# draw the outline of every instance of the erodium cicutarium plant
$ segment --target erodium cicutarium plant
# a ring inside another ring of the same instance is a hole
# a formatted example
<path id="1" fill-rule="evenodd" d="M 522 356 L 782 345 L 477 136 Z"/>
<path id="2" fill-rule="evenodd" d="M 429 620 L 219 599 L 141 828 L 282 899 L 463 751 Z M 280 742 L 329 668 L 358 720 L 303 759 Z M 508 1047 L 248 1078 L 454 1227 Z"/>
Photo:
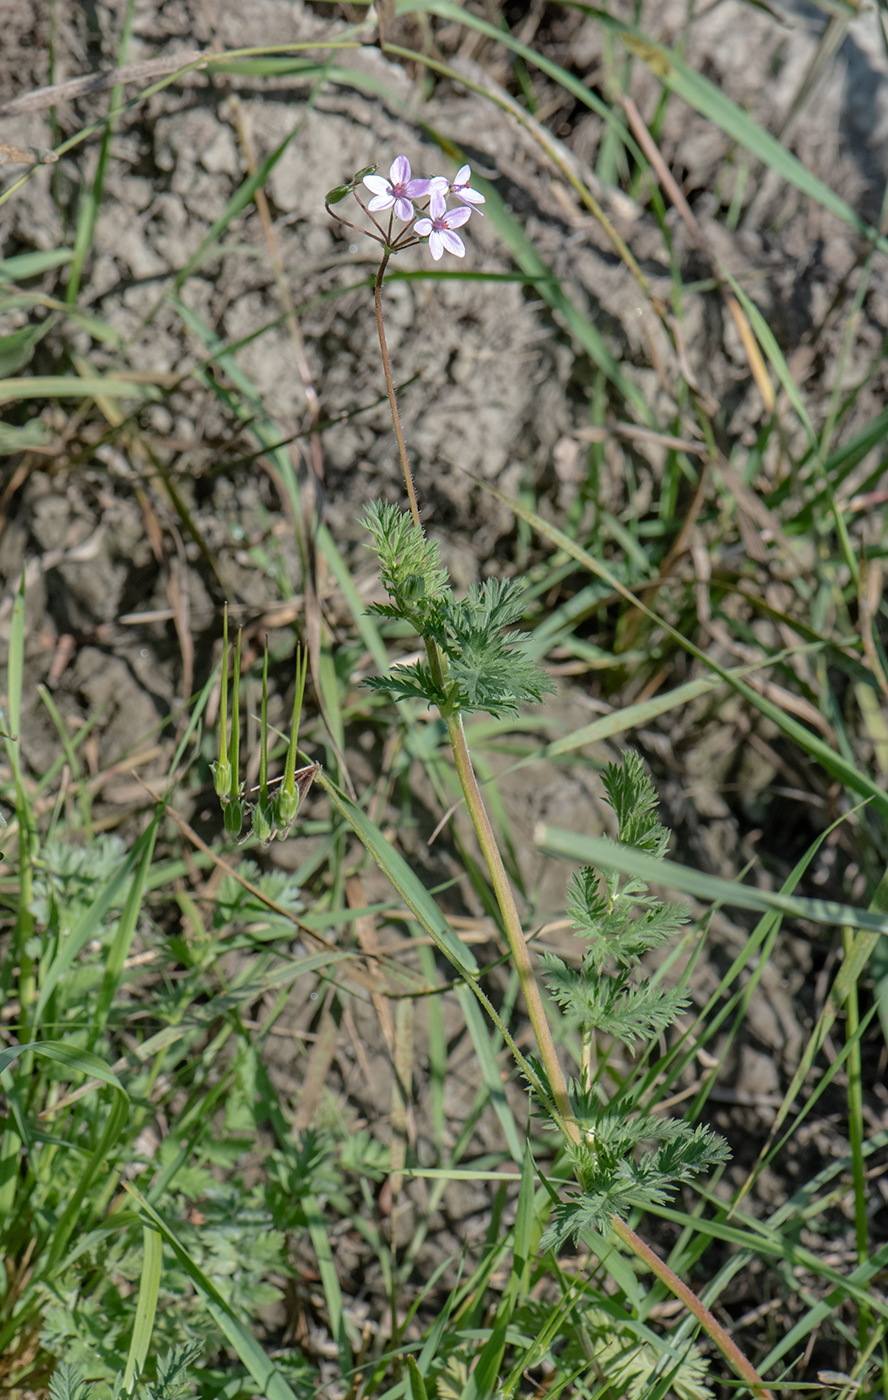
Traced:
<path id="1" fill-rule="evenodd" d="M 505 1037 L 527 1082 L 535 1109 L 563 1138 L 562 1163 L 570 1165 L 576 1184 L 557 1205 L 541 1245 L 557 1250 L 572 1237 L 614 1234 L 680 1298 L 757 1397 L 770 1396 L 759 1374 L 701 1301 L 625 1222 L 632 1208 L 661 1201 L 701 1172 L 726 1159 L 726 1145 L 711 1131 L 648 1112 L 628 1091 L 608 1101 L 593 1073 L 595 1036 L 615 1038 L 630 1046 L 652 1042 L 669 1028 L 684 1008 L 683 996 L 636 976 L 644 953 L 680 934 L 686 912 L 659 900 L 641 883 L 583 870 L 574 881 L 570 906 L 576 932 L 588 945 L 577 966 L 549 956 L 543 974 L 558 1010 L 544 1003 L 512 889 L 474 771 L 463 726 L 463 715 L 480 710 L 497 717 L 543 699 L 552 682 L 526 651 L 524 635 L 511 629 L 523 614 L 522 588 L 512 581 L 488 579 L 457 600 L 437 548 L 424 533 L 399 414 L 383 322 L 383 283 L 391 257 L 425 241 L 436 263 L 446 253 L 462 259 L 467 251 L 460 233 L 486 200 L 464 164 L 454 176 L 415 177 L 406 155 L 395 158 L 386 179 L 370 166 L 328 194 L 326 203 L 330 216 L 381 245 L 382 254 L 375 282 L 375 309 L 381 356 L 410 511 L 375 501 L 365 513 L 389 601 L 373 611 L 408 624 L 422 640 L 423 658 L 369 682 L 401 699 L 414 697 L 437 707 L 444 722 L 462 791 L 486 865 L 535 1038 L 537 1054 L 523 1055 L 499 1019 L 477 976 L 459 970 Z M 619 842 L 659 858 L 665 853 L 669 833 L 655 820 L 656 796 L 638 757 L 630 755 L 604 774 L 607 797 L 617 816 Z M 581 1064 L 570 1083 L 562 1068 L 548 1019 L 561 1014 L 574 1022 L 582 1038 Z M 335 208 L 351 195 L 371 227 L 351 223 Z"/>

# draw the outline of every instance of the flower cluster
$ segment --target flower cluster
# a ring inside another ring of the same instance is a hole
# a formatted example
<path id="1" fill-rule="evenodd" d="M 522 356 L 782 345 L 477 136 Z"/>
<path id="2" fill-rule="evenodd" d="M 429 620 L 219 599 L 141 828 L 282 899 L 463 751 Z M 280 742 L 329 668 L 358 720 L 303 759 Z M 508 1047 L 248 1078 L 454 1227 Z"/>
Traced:
<path id="1" fill-rule="evenodd" d="M 485 203 L 485 197 L 471 187 L 471 172 L 468 164 L 462 166 L 452 181 L 442 175 L 426 179 L 413 178 L 409 161 L 405 156 L 399 156 L 392 162 L 388 180 L 374 173 L 365 175 L 362 182 L 373 196 L 366 207 L 371 214 L 392 208 L 397 219 L 406 224 L 416 220 L 412 230 L 421 238 L 427 238 L 432 256 L 437 262 L 445 251 L 461 258 L 465 253 L 464 243 L 455 230 L 467 223 L 475 206 Z M 447 208 L 448 195 L 457 200 L 457 207 Z"/>

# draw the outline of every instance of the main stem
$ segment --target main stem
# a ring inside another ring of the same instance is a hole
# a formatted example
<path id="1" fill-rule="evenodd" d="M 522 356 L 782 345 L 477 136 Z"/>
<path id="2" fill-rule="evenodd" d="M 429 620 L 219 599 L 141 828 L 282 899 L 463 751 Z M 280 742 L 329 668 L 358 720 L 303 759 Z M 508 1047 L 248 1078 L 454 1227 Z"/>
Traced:
<path id="1" fill-rule="evenodd" d="M 580 1142 L 581 1134 L 575 1119 L 511 887 L 473 768 L 461 720 L 458 715 L 445 716 L 449 739 L 465 800 L 488 868 L 539 1051 L 546 1073 L 562 1131 L 574 1142 Z M 375 304 L 377 327 L 386 384 L 412 518 L 417 527 L 422 528 L 412 475 L 401 425 L 385 334 L 382 303 L 382 286 L 390 254 L 386 250 L 381 261 L 375 284 Z M 435 641 L 427 640 L 426 646 L 430 667 L 437 684 L 445 691 L 442 661 Z"/>
<path id="2" fill-rule="evenodd" d="M 759 1400 L 774 1400 L 773 1394 L 745 1355 L 703 1302 L 625 1222 L 615 1215 L 611 1221 L 614 1232 L 657 1276 L 697 1319 L 739 1376 L 745 1380 Z"/>
<path id="3" fill-rule="evenodd" d="M 446 719 L 448 735 L 465 800 L 488 868 L 527 1009 L 563 1132 L 576 1144 L 581 1140 L 581 1133 L 574 1116 L 563 1073 L 559 1061 L 511 886 L 472 765 L 461 717 L 457 715 Z"/>
<path id="4" fill-rule="evenodd" d="M 444 715 L 448 736 L 463 794 L 492 882 L 530 1020 L 558 1116 L 558 1124 L 567 1139 L 578 1144 L 583 1138 L 575 1118 L 512 890 L 472 764 L 460 715 Z M 759 1400 L 774 1400 L 773 1395 L 744 1354 L 700 1299 L 625 1222 L 614 1216 L 611 1223 L 615 1234 L 644 1262 L 688 1308 L 737 1372 L 747 1382 Z M 385 251 L 375 283 L 376 321 L 389 400 L 412 517 L 416 526 L 422 529 L 413 480 L 401 426 L 385 335 L 382 306 L 382 285 L 390 254 Z M 426 650 L 433 677 L 442 692 L 447 692 L 441 656 L 435 641 L 426 638 Z"/>

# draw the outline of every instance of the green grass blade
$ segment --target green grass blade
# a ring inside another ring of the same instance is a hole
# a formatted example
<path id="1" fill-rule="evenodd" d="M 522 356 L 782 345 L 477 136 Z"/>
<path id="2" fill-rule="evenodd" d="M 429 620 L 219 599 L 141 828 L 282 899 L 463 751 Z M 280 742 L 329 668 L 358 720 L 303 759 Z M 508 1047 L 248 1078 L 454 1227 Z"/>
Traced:
<path id="1" fill-rule="evenodd" d="M 764 912 L 778 911 L 791 917 L 808 920 L 830 926 L 847 926 L 877 933 L 888 933 L 888 914 L 866 911 L 832 901 L 804 898 L 762 890 L 690 869 L 670 860 L 660 860 L 628 847 L 620 846 L 604 838 L 586 835 L 541 824 L 534 833 L 537 846 L 564 859 L 638 877 L 653 885 L 666 886 L 706 901 Z"/>
<path id="2" fill-rule="evenodd" d="M 187 279 L 201 264 L 208 251 L 214 248 L 219 238 L 228 228 L 232 220 L 253 200 L 257 190 L 264 186 L 275 167 L 302 129 L 308 112 L 316 101 L 326 70 L 313 65 L 313 69 L 318 75 L 318 81 L 310 97 L 300 111 L 299 117 L 292 129 L 254 172 L 246 178 L 227 202 L 222 212 L 212 225 L 194 253 L 176 275 L 173 290 L 178 293 Z"/>
<path id="3" fill-rule="evenodd" d="M 331 1332 L 337 1343 L 340 1366 L 344 1377 L 351 1371 L 352 1358 L 343 1316 L 344 1305 L 329 1236 L 319 1204 L 313 1195 L 304 1195 L 302 1202 L 327 1304 Z"/>
<path id="4" fill-rule="evenodd" d="M 485 1024 L 478 1002 L 468 987 L 458 987 L 457 994 L 478 1059 L 484 1083 L 493 1107 L 502 1126 L 509 1152 L 514 1162 L 521 1162 L 523 1155 L 523 1149 L 513 1114 L 504 1090 L 501 1068 L 495 1050 L 494 1044 Z"/>
<path id="5" fill-rule="evenodd" d="M 73 256 L 71 260 L 66 299 L 71 304 L 76 304 L 84 265 L 93 243 L 98 215 L 102 204 L 105 176 L 117 123 L 116 110 L 119 106 L 123 91 L 122 85 L 114 85 L 109 100 L 109 115 L 104 126 L 95 172 L 91 185 L 82 192 L 75 233 Z M 135 8 L 135 0 L 127 0 L 124 16 L 123 28 L 117 53 L 117 64 L 123 66 L 131 37 Z"/>
<path id="6" fill-rule="evenodd" d="M 422 883 L 379 829 L 321 771 L 316 779 L 352 827 L 420 924 L 441 952 L 451 961 L 479 1001 L 505 1041 L 525 1077 L 547 1104 L 547 1092 L 479 983 L 477 962 L 470 949 L 461 944 Z"/>
<path id="7" fill-rule="evenodd" d="M 26 1051 L 61 1064 L 67 1069 L 101 1081 L 121 1093 L 125 1092 L 119 1079 L 99 1057 L 88 1051 L 72 1046 L 66 1042 L 45 1040 L 25 1043 L 10 1047 L 0 1052 L 0 1073 L 4 1072 L 17 1057 Z"/>
<path id="8" fill-rule="evenodd" d="M 617 34 L 629 51 L 643 62 L 664 85 L 717 126 L 733 141 L 738 142 L 779 176 L 834 214 L 862 237 L 875 243 L 882 252 L 888 252 L 888 241 L 862 219 L 844 200 L 813 174 L 775 138 L 709 80 L 696 71 L 672 50 L 652 40 L 639 30 L 594 7 L 567 0 L 569 5 L 596 20 L 604 27 Z"/>
<path id="9" fill-rule="evenodd" d="M 751 705 L 769 718 L 786 734 L 830 773 L 873 804 L 888 821 L 888 793 L 853 764 L 835 752 L 808 728 L 785 713 L 778 706 L 746 685 L 734 674 L 720 665 L 634 595 L 609 569 L 575 541 L 519 502 L 507 496 L 479 478 L 473 478 L 496 498 L 505 504 L 559 549 L 585 566 L 594 575 L 606 580 L 612 588 L 658 626 L 663 628 L 676 643 L 726 682 Z"/>
<path id="10" fill-rule="evenodd" d="M 154 385 L 134 382 L 111 374 L 105 377 L 95 378 L 56 375 L 34 376 L 24 379 L 0 379 L 0 404 L 35 399 L 59 399 L 107 397 L 127 397 L 157 402 L 163 396 Z"/>
<path id="11" fill-rule="evenodd" d="M 155 1319 L 162 1269 L 162 1237 L 157 1230 L 149 1226 L 143 1226 L 143 1260 L 135 1322 L 123 1381 L 124 1391 L 131 1392 L 136 1375 L 141 1375 L 148 1352 Z"/>
<path id="12" fill-rule="evenodd" d="M 153 825 L 136 843 L 123 863 L 103 888 L 65 940 L 60 950 L 48 969 L 44 969 L 34 1019 L 35 1025 L 39 1025 L 49 999 L 60 980 L 70 967 L 84 946 L 98 932 L 127 882 L 139 868 L 146 845 L 154 843 Z"/>
<path id="13" fill-rule="evenodd" d="M 45 272 L 69 263 L 73 256 L 73 249 L 64 247 L 43 251 L 37 251 L 15 255 L 0 261 L 0 279 L 12 281 L 17 281 L 41 275 Z"/>
<path id="14" fill-rule="evenodd" d="M 142 848 L 108 954 L 91 1030 L 90 1043 L 94 1045 L 104 1030 L 136 929 L 145 893 L 147 879 L 151 866 L 163 808 L 156 811 L 153 819 L 141 842 Z"/>
<path id="15" fill-rule="evenodd" d="M 105 1128 L 98 1143 L 82 1168 L 74 1191 L 61 1217 L 55 1225 L 46 1265 L 46 1273 L 51 1276 L 64 1257 L 68 1242 L 78 1222 L 84 1202 L 89 1196 L 94 1177 L 102 1168 L 107 1168 L 109 1160 L 125 1126 L 129 1115 L 129 1100 L 122 1088 L 118 1088 L 114 1093 Z"/>
<path id="16" fill-rule="evenodd" d="M 259 1393 L 267 1400 L 299 1400 L 271 1358 L 267 1356 L 244 1323 L 243 1324 L 209 1279 L 190 1257 L 170 1226 L 131 1183 L 123 1182 L 124 1187 L 138 1204 L 142 1212 L 172 1249 L 181 1266 L 203 1298 L 206 1307 L 235 1353 L 248 1371 Z"/>

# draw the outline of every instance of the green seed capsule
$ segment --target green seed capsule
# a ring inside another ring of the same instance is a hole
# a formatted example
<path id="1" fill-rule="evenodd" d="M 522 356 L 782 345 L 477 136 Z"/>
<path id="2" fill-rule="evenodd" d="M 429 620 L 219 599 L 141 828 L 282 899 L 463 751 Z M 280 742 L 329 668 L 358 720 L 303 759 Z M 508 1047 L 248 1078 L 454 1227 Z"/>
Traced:
<path id="1" fill-rule="evenodd" d="M 228 760 L 221 760 L 210 765 L 213 772 L 214 789 L 218 798 L 226 798 L 230 795 L 232 773 L 231 766 Z"/>
<path id="2" fill-rule="evenodd" d="M 222 808 L 225 829 L 229 836 L 239 838 L 243 823 L 244 813 L 244 804 L 240 799 L 225 801 Z"/>
<path id="3" fill-rule="evenodd" d="M 252 828 L 254 836 L 265 845 L 271 841 L 275 831 L 272 805 L 259 801 L 252 810 Z"/>
<path id="4" fill-rule="evenodd" d="M 288 828 L 296 818 L 302 797 L 298 790 L 290 792 L 280 787 L 276 796 L 274 804 L 276 823 L 279 828 Z"/>

